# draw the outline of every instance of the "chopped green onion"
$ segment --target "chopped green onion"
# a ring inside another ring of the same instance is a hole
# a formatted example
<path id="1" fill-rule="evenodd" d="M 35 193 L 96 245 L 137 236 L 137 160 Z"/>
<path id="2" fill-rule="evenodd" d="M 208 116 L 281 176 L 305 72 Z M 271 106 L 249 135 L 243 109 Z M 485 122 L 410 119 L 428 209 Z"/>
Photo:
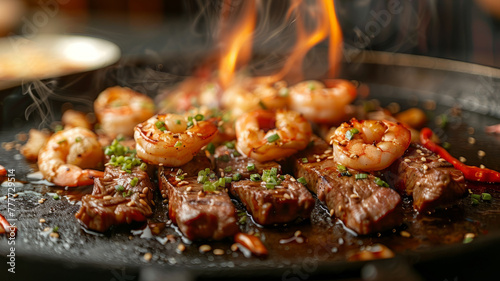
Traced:
<path id="1" fill-rule="evenodd" d="M 482 193 L 481 195 L 481 199 L 484 201 L 491 201 L 492 199 L 492 198 L 491 194 L 487 193 Z"/>
<path id="2" fill-rule="evenodd" d="M 145 171 L 147 168 L 147 164 L 145 163 L 141 163 L 140 168 L 141 170 Z"/>
<path id="3" fill-rule="evenodd" d="M 368 175 L 363 173 L 358 173 L 360 174 L 356 174 L 355 177 L 356 180 L 361 179 L 367 179 L 368 177 Z"/>
<path id="4" fill-rule="evenodd" d="M 242 177 L 240 173 L 236 173 L 232 175 L 232 180 L 235 181 L 239 181 L 241 178 Z"/>
<path id="5" fill-rule="evenodd" d="M 474 238 L 472 237 L 465 237 L 463 241 L 463 244 L 467 244 L 472 242 Z"/>
<path id="6" fill-rule="evenodd" d="M 308 159 L 307 158 L 303 158 L 301 159 L 302 163 L 308 163 Z"/>
<path id="7" fill-rule="evenodd" d="M 243 217 L 242 215 L 239 219 L 238 223 L 241 224 L 245 224 L 246 222 L 247 217 L 245 214 Z"/>
<path id="8" fill-rule="evenodd" d="M 75 142 L 81 142 L 82 140 L 82 138 L 80 137 L 76 137 L 75 140 Z"/>
<path id="9" fill-rule="evenodd" d="M 194 116 L 194 119 L 197 121 L 203 121 L 204 119 L 204 115 L 200 114 L 198 114 Z"/>
<path id="10" fill-rule="evenodd" d="M 237 151 L 236 150 L 232 152 L 232 153 L 234 157 L 238 157 L 242 155 Z"/>
<path id="11" fill-rule="evenodd" d="M 58 140 L 57 144 L 61 144 L 65 142 L 67 142 L 67 140 L 65 139 L 63 139 L 59 141 Z"/>
<path id="12" fill-rule="evenodd" d="M 204 175 L 198 175 L 197 180 L 198 183 L 205 183 L 207 180 L 207 176 L 203 174 Z"/>
<path id="13" fill-rule="evenodd" d="M 181 123 L 181 120 L 177 120 L 174 122 L 178 125 L 182 124 Z"/>
<path id="14" fill-rule="evenodd" d="M 348 130 L 345 135 L 346 139 L 348 140 L 352 140 L 354 136 L 354 135 L 359 133 L 359 130 L 355 128 L 351 128 L 353 129 Z"/>
<path id="15" fill-rule="evenodd" d="M 315 86 L 313 82 L 309 82 L 307 86 L 310 91 L 311 91 L 315 90 Z"/>
<path id="16" fill-rule="evenodd" d="M 272 134 L 274 135 L 269 135 L 271 136 L 267 137 L 267 141 L 270 143 L 277 141 L 281 138 L 280 137 L 278 134 Z"/>
<path id="17" fill-rule="evenodd" d="M 206 149 L 212 156 L 215 152 L 215 145 L 213 143 L 209 143 L 206 147 Z"/>
<path id="18" fill-rule="evenodd" d="M 383 187 L 387 187 L 387 188 L 389 187 L 388 183 L 377 177 L 375 177 L 374 182 L 378 185 Z"/>
<path id="19" fill-rule="evenodd" d="M 225 145 L 228 149 L 234 149 L 235 147 L 235 143 L 231 141 L 232 142 L 226 142 Z"/>
<path id="20" fill-rule="evenodd" d="M 448 124 L 448 116 L 446 114 L 443 114 L 439 115 L 437 120 L 436 120 L 438 124 L 441 128 L 445 128 Z"/>
<path id="21" fill-rule="evenodd" d="M 194 126 L 194 122 L 191 120 L 187 122 L 187 129 L 188 129 Z"/>
<path id="22" fill-rule="evenodd" d="M 224 177 L 225 183 L 229 184 L 230 183 L 232 182 L 232 177 Z"/>
<path id="23" fill-rule="evenodd" d="M 255 168 L 255 164 L 253 163 L 249 163 L 247 166 L 247 170 L 250 171 L 254 170 Z"/>
<path id="24" fill-rule="evenodd" d="M 160 129 L 161 130 L 163 128 L 165 128 L 165 123 L 162 121 L 156 121 L 155 124 L 156 128 Z"/>
<path id="25" fill-rule="evenodd" d="M 253 181 L 259 181 L 261 180 L 261 176 L 258 174 L 251 174 L 250 176 L 250 180 Z"/>
<path id="26" fill-rule="evenodd" d="M 347 170 L 347 169 L 344 165 L 338 164 L 337 166 L 337 170 L 340 172 L 346 172 Z"/>
<path id="27" fill-rule="evenodd" d="M 348 171 L 344 171 L 346 172 L 341 172 L 340 175 L 343 176 L 348 176 L 349 177 L 353 175 Z"/>
<path id="28" fill-rule="evenodd" d="M 477 194 L 471 194 L 471 198 L 476 200 L 480 200 L 481 199 L 481 195 Z"/>
<path id="29" fill-rule="evenodd" d="M 177 148 L 182 146 L 182 142 L 178 141 L 177 141 L 174 146 L 175 147 Z"/>
<path id="30" fill-rule="evenodd" d="M 60 199 L 59 195 L 57 194 L 56 193 L 53 197 L 53 199 L 58 200 Z"/>
<path id="31" fill-rule="evenodd" d="M 124 187 L 121 185 L 116 185 L 115 188 L 115 190 L 120 191 L 124 191 Z"/>
<path id="32" fill-rule="evenodd" d="M 130 182 L 130 184 L 132 187 L 136 186 L 139 180 L 137 177 L 134 177 Z"/>
<path id="33" fill-rule="evenodd" d="M 52 228 L 52 232 L 58 232 L 59 228 L 60 227 L 56 226 Z"/>
<path id="34" fill-rule="evenodd" d="M 218 159 L 224 162 L 229 162 L 230 158 L 229 155 L 225 154 L 220 156 L 219 155 Z"/>
<path id="35" fill-rule="evenodd" d="M 298 182 L 304 185 L 304 186 L 307 185 L 307 180 L 303 177 L 301 177 L 297 179 L 297 183 Z"/>
<path id="36" fill-rule="evenodd" d="M 212 192 L 216 190 L 216 186 L 212 183 L 208 181 L 203 184 L 203 190 L 208 192 Z"/>
<path id="37" fill-rule="evenodd" d="M 54 129 L 55 132 L 58 132 L 63 130 L 65 128 L 61 125 L 56 125 Z"/>
<path id="38" fill-rule="evenodd" d="M 227 172 L 231 172 L 232 171 L 232 167 L 230 166 L 228 166 L 224 168 L 224 171 Z"/>
<path id="39" fill-rule="evenodd" d="M 473 198 L 471 200 L 471 204 L 474 205 L 478 205 L 479 203 L 479 201 L 477 199 Z"/>

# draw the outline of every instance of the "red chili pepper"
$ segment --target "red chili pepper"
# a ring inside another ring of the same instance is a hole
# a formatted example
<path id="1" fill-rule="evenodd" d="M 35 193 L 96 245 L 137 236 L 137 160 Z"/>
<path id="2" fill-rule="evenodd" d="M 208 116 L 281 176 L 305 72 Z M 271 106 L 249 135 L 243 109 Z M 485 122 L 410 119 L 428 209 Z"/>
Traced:
<path id="1" fill-rule="evenodd" d="M 483 168 L 479 168 L 474 166 L 469 166 L 464 164 L 457 159 L 450 155 L 446 150 L 435 143 L 430 139 L 433 133 L 431 129 L 427 128 L 422 128 L 420 135 L 420 140 L 423 145 L 430 150 L 436 153 L 449 162 L 457 169 L 461 171 L 464 175 L 467 180 L 475 181 L 488 182 L 493 182 L 497 183 L 500 182 L 500 172 L 495 171 L 490 169 Z"/>
<path id="2" fill-rule="evenodd" d="M 10 233 L 11 232 L 17 233 L 17 227 L 15 226 L 11 226 L 11 225 L 0 213 L 0 224 L 2 227 L 0 230 L 2 229 L 3 227 L 4 231 L 5 232 L 3 232 L 0 231 L 0 235 L 6 232 Z"/>
<path id="3" fill-rule="evenodd" d="M 236 234 L 234 238 L 235 242 L 236 242 L 242 245 L 255 255 L 258 256 L 267 256 L 268 252 L 266 248 L 260 239 L 252 235 L 250 235 L 246 234 L 241 232 Z"/>

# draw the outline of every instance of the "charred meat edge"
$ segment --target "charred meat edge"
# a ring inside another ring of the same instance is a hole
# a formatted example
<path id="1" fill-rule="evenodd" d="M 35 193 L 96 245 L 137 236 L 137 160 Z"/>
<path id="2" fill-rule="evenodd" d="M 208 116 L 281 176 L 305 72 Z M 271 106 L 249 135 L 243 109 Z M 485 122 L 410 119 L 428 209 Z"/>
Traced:
<path id="1" fill-rule="evenodd" d="M 142 170 L 138 167 L 134 167 L 131 173 L 124 172 L 118 167 L 107 165 L 102 179 L 96 178 L 94 181 L 93 191 L 91 195 L 86 195 L 82 197 L 82 205 L 75 216 L 86 228 L 100 232 L 105 232 L 112 226 L 123 224 L 130 224 L 134 222 L 144 222 L 148 217 L 152 215 L 152 209 L 154 205 L 153 197 L 154 189 L 147 172 Z M 130 183 L 135 176 L 138 180 L 134 187 Z M 124 187 L 118 191 L 117 186 Z"/>
<path id="2" fill-rule="evenodd" d="M 295 156 L 294 167 L 296 178 L 304 177 L 307 182 L 307 187 L 318 196 L 319 200 L 325 203 L 331 214 L 338 218 L 349 228 L 362 235 L 384 231 L 399 226 L 402 222 L 402 201 L 400 196 L 397 192 L 390 188 L 380 186 L 376 183 L 373 175 L 367 174 L 367 179 L 356 179 L 355 175 L 360 172 L 349 169 L 351 176 L 342 175 L 332 157 L 331 148 L 328 144 L 314 135 L 312 146 Z"/>
<path id="3" fill-rule="evenodd" d="M 262 181 L 253 181 L 249 180 L 251 174 L 257 173 L 262 175 L 263 171 L 275 168 L 281 174 L 281 166 L 277 162 L 271 161 L 264 163 L 260 163 L 250 158 L 242 156 L 235 156 L 234 149 L 230 149 L 225 146 L 221 146 L 217 148 L 215 153 L 217 170 L 220 176 L 227 176 L 232 177 L 236 172 L 241 175 L 242 180 L 231 182 L 229 189 L 232 195 L 240 200 L 251 214 L 255 222 L 264 225 L 287 223 L 300 218 L 306 219 L 310 217 L 315 201 L 309 191 L 301 184 L 296 181 L 291 176 L 287 175 L 280 185 L 276 186 L 272 189 L 268 189 L 264 186 Z M 250 171 L 247 168 L 250 163 L 256 167 Z M 230 171 L 225 168 L 231 167 Z M 227 154 L 227 157 L 220 157 Z"/>
<path id="4" fill-rule="evenodd" d="M 223 190 L 212 192 L 203 192 L 203 185 L 197 182 L 197 172 L 211 167 L 210 161 L 203 154 L 198 154 L 192 161 L 179 168 L 175 168 L 159 167 L 158 173 L 162 197 L 168 199 L 169 205 L 169 216 L 173 223 L 177 225 L 183 234 L 190 240 L 203 240 L 207 239 L 220 240 L 227 237 L 231 237 L 238 232 L 236 211 L 227 192 Z M 182 180 L 178 177 L 182 174 Z"/>
<path id="5" fill-rule="evenodd" d="M 431 212 L 438 208 L 444 208 L 456 204 L 458 200 L 466 194 L 466 185 L 464 176 L 462 172 L 454 168 L 453 165 L 441 158 L 433 152 L 418 144 L 412 144 L 407 150 L 404 156 L 395 161 L 387 170 L 384 174 L 387 181 L 393 186 L 402 194 L 412 196 L 414 209 L 420 212 Z"/>

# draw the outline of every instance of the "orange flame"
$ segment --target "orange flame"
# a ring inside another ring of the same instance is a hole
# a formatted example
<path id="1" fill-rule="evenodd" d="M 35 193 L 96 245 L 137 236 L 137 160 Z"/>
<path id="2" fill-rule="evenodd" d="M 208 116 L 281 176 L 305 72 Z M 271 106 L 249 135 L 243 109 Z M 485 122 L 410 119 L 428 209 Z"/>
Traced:
<path id="1" fill-rule="evenodd" d="M 243 12 L 243 16 L 232 29 L 228 31 L 226 35 L 227 39 L 221 41 L 229 43 L 225 46 L 223 46 L 221 59 L 219 65 L 219 78 L 223 87 L 226 87 L 232 81 L 237 65 L 244 65 L 247 63 L 251 56 L 253 32 L 255 27 L 255 1 L 244 1 Z M 226 8 L 222 12 L 228 15 L 227 7 L 230 7 L 230 0 L 224 2 Z"/>
<path id="2" fill-rule="evenodd" d="M 285 77 L 289 80 L 296 82 L 303 79 L 302 69 L 302 65 L 304 58 L 313 47 L 327 38 L 329 38 L 329 69 L 328 76 L 331 78 L 337 75 L 341 55 L 342 33 L 335 13 L 334 0 L 316 0 L 313 6 L 302 0 L 291 0 L 290 6 L 285 18 L 289 19 L 295 14 L 295 23 L 297 32 L 296 43 L 283 67 L 276 73 L 270 76 L 257 78 L 258 82 L 267 83 L 272 83 L 284 79 Z M 244 1 L 243 15 L 236 25 L 231 30 L 226 38 L 228 44 L 223 48 L 221 59 L 219 65 L 219 79 L 224 88 L 232 81 L 237 66 L 246 64 L 250 58 L 251 52 L 251 43 L 256 17 L 255 1 Z M 317 19 L 312 29 L 307 25 L 311 19 Z M 230 4 L 230 0 L 226 0 L 225 5 Z"/>

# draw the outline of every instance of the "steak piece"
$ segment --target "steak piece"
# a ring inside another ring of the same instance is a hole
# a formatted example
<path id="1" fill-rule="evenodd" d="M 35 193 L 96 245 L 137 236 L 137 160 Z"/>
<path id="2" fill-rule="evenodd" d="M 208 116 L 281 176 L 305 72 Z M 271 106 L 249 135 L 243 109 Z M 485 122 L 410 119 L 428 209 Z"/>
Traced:
<path id="1" fill-rule="evenodd" d="M 92 195 L 85 195 L 82 199 L 82 205 L 75 216 L 86 228 L 100 232 L 106 232 L 112 225 L 129 224 L 133 222 L 145 222 L 146 218 L 152 215 L 152 209 L 154 205 L 153 198 L 154 189 L 149 177 L 148 173 L 142 170 L 138 167 L 134 167 L 131 173 L 123 172 L 120 167 L 115 167 L 111 165 L 107 165 L 102 179 L 96 178 L 94 181 L 94 186 Z M 139 179 L 133 187 L 130 182 L 135 178 Z"/>
<path id="2" fill-rule="evenodd" d="M 375 182 L 376 178 L 370 174 L 364 174 L 365 179 L 356 179 L 356 174 L 362 173 L 352 170 L 347 170 L 351 176 L 346 175 L 345 171 L 339 171 L 337 165 L 333 159 L 331 148 L 328 144 L 318 137 L 313 137 L 313 145 L 295 156 L 294 166 L 296 178 L 304 177 L 310 190 L 317 194 L 319 200 L 325 203 L 329 210 L 349 228 L 362 235 L 387 230 L 402 224 L 402 201 L 400 196 L 397 192 L 390 188 L 380 186 Z"/>
<path id="3" fill-rule="evenodd" d="M 173 223 L 177 225 L 183 234 L 190 240 L 207 239 L 221 240 L 226 237 L 232 236 L 238 232 L 236 211 L 229 196 L 225 190 L 210 192 L 203 191 L 203 184 L 197 182 L 197 172 L 210 167 L 210 161 L 200 153 L 191 161 L 185 165 L 179 168 L 173 168 L 159 167 L 158 174 L 162 196 L 168 197 L 169 205 L 169 216 Z"/>
<path id="4" fill-rule="evenodd" d="M 454 204 L 465 195 L 466 191 L 465 179 L 462 172 L 454 168 L 452 164 L 446 161 L 431 151 L 420 145 L 416 144 L 412 144 L 406 151 L 404 156 L 395 161 L 388 169 L 387 174 L 385 172 L 386 180 L 396 188 L 399 192 L 413 197 L 413 205 L 415 209 L 420 212 L 429 212 L 441 207 L 446 207 Z"/>
<path id="5" fill-rule="evenodd" d="M 231 182 L 229 189 L 232 195 L 240 200 L 251 214 L 256 223 L 263 225 L 277 224 L 290 222 L 298 218 L 309 218 L 314 206 L 315 200 L 307 189 L 301 184 L 292 177 L 287 174 L 280 184 L 270 189 L 266 188 L 266 182 L 260 180 L 256 181 L 249 180 L 251 174 L 263 174 L 264 170 L 270 170 L 275 167 L 278 175 L 281 171 L 281 167 L 278 163 L 271 161 L 264 163 L 259 163 L 252 159 L 234 153 L 235 149 L 230 149 L 225 146 L 221 146 L 216 149 L 216 165 L 220 176 L 231 176 L 237 173 L 241 175 L 242 180 Z M 255 168 L 249 172 L 248 168 L 249 164 L 253 164 Z"/>

